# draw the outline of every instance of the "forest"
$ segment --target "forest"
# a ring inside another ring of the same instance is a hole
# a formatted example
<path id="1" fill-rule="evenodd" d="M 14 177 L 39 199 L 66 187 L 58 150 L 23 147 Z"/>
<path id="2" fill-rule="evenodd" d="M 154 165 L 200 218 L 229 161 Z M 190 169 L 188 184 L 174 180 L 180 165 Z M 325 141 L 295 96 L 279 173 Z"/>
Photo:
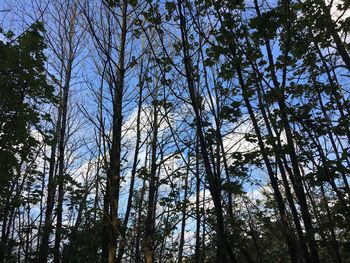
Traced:
<path id="1" fill-rule="evenodd" d="M 350 262 L 350 0 L 1 0 L 0 8 L 0 262 L 109 263 L 331 263 Z"/>

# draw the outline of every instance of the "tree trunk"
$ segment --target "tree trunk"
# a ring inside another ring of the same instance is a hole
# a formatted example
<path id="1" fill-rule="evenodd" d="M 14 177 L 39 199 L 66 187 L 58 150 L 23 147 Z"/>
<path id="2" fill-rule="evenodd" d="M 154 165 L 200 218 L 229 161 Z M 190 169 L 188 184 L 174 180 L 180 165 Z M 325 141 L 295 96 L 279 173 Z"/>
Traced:
<path id="1" fill-rule="evenodd" d="M 157 184 L 158 184 L 156 175 L 157 171 L 157 163 L 156 165 L 157 157 L 157 149 L 158 123 L 158 117 L 157 86 L 156 91 L 154 96 L 153 105 L 154 103 L 153 110 L 153 121 L 152 125 L 153 133 L 152 131 L 151 154 L 151 168 L 149 176 L 149 182 L 147 212 L 145 223 L 144 251 L 144 257 L 145 263 L 154 263 L 154 252 L 155 218 L 154 219 L 155 211 L 155 199 Z"/>

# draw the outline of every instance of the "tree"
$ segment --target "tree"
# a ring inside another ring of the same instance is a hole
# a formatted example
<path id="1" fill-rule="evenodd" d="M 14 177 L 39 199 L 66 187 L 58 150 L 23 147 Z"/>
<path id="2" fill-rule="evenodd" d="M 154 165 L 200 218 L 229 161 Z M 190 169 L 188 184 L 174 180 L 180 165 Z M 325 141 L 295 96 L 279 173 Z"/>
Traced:
<path id="1" fill-rule="evenodd" d="M 1 61 L 1 92 L 0 96 L 1 100 L 0 105 L 1 112 L 0 129 L 0 146 L 1 200 L 2 205 L 1 210 L 2 232 L 1 241 L 1 260 L 4 260 L 11 256 L 13 242 L 9 243 L 10 231 L 13 221 L 15 210 L 19 208 L 23 203 L 23 196 L 21 192 L 24 191 L 24 183 L 34 182 L 38 177 L 36 167 L 32 164 L 35 160 L 37 151 L 40 146 L 38 138 L 43 133 L 47 140 L 50 135 L 44 130 L 43 121 L 51 118 L 43 110 L 45 106 L 55 101 L 52 86 L 49 85 L 46 79 L 45 62 L 46 58 L 43 51 L 46 47 L 43 36 L 44 29 L 42 23 L 35 23 L 31 27 L 16 38 L 12 32 L 3 33 L 6 38 L 0 43 Z"/>
<path id="2" fill-rule="evenodd" d="M 2 31 L 0 46 L 0 187 L 0 260 L 6 262 L 173 262 L 296 262 L 345 262 L 349 256 L 350 193 L 349 116 L 349 5 L 347 1 L 297 0 L 268 1 L 184 0 L 150 1 L 123 0 L 119 1 L 96 0 L 84 1 L 69 0 L 31 1 L 19 0 L 0 4 L 3 26 L 23 34 Z"/>

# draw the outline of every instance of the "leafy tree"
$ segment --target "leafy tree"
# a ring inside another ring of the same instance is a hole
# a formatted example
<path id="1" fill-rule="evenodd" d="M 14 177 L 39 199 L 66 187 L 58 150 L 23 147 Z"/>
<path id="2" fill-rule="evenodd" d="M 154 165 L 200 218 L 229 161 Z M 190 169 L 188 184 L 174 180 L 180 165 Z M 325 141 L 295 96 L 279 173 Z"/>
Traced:
<path id="1" fill-rule="evenodd" d="M 35 166 L 32 162 L 35 160 L 37 150 L 39 146 L 39 139 L 42 134 L 50 135 L 44 130 L 43 121 L 49 120 L 49 116 L 44 110 L 46 105 L 54 102 L 53 88 L 47 83 L 45 69 L 45 62 L 46 58 L 44 54 L 45 45 L 42 34 L 44 30 L 42 23 L 35 23 L 27 30 L 20 35 L 16 37 L 11 31 L 7 32 L 2 31 L 4 40 L 0 41 L 0 142 L 0 200 L 1 204 L 0 211 L 0 216 L 2 223 L 1 258 L 5 256 L 8 239 L 8 234 L 6 230 L 12 222 L 8 220 L 12 212 L 24 202 L 23 197 L 18 191 L 18 183 L 26 177 L 28 177 L 26 181 L 29 188 L 37 178 Z"/>

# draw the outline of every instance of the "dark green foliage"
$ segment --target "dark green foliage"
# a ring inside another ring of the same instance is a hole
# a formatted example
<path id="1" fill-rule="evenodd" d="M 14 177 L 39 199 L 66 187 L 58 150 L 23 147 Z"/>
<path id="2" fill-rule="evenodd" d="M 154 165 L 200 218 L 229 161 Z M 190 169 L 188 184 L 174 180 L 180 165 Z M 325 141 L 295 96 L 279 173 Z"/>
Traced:
<path id="1" fill-rule="evenodd" d="M 54 101 L 53 88 L 46 82 L 44 49 L 46 48 L 42 34 L 44 29 L 42 23 L 37 23 L 32 25 L 29 29 L 19 36 L 15 37 L 12 32 L 3 33 L 4 40 L 0 41 L 0 204 L 0 218 L 3 219 L 9 216 L 9 212 L 25 203 L 37 203 L 39 197 L 42 193 L 37 189 L 28 196 L 23 196 L 19 193 L 13 193 L 13 186 L 24 176 L 28 177 L 24 185 L 20 186 L 26 189 L 31 189 L 35 182 L 43 176 L 36 169 L 36 165 L 34 160 L 39 142 L 38 140 L 41 133 L 43 120 L 48 120 L 48 115 L 43 110 L 45 106 Z M 11 247 L 12 241 L 1 245 Z M 3 235 L 3 240 L 7 239 Z"/>
<path id="2" fill-rule="evenodd" d="M 44 65 L 45 59 L 44 51 L 45 47 L 41 33 L 43 30 L 42 24 L 38 23 L 32 26 L 25 32 L 17 38 L 8 33 L 7 36 L 12 36 L 7 40 L 0 42 L 0 146 L 0 158 L 1 190 L 6 191 L 11 179 L 18 171 L 20 162 L 25 162 L 30 161 L 33 156 L 33 152 L 38 142 L 35 136 L 36 130 L 40 130 L 40 121 L 47 115 L 40 112 L 45 103 L 50 103 L 53 99 L 53 88 L 47 84 Z"/>
<path id="3" fill-rule="evenodd" d="M 63 261 L 69 263 L 75 263 L 82 262 L 93 263 L 99 261 L 100 255 L 98 252 L 101 246 L 102 239 L 100 234 L 102 230 L 102 222 L 87 222 L 82 226 L 78 230 L 73 227 L 67 236 L 71 242 L 65 245 L 62 252 Z"/>

